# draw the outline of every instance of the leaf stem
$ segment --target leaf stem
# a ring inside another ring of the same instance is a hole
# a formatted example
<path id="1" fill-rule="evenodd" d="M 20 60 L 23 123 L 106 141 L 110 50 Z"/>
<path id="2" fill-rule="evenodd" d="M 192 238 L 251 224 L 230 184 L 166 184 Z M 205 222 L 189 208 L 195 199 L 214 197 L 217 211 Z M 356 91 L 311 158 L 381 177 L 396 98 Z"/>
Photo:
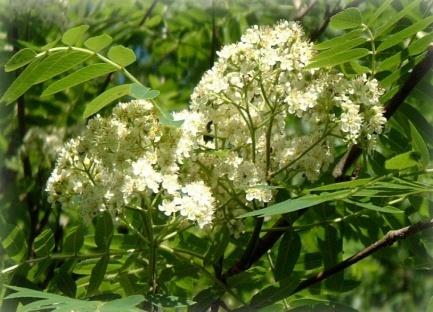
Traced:
<path id="1" fill-rule="evenodd" d="M 372 65 L 371 72 L 372 76 L 374 77 L 376 73 L 376 49 L 374 41 L 375 39 L 373 34 L 369 27 L 365 24 L 362 24 L 362 27 L 367 31 L 371 44 L 372 54 L 371 67 Z"/>

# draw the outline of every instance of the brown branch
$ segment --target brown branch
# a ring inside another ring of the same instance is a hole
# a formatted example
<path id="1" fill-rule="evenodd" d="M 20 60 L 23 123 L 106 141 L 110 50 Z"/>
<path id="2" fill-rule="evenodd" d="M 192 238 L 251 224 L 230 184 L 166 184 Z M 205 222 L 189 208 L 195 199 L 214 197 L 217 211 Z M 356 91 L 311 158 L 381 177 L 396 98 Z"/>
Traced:
<path id="1" fill-rule="evenodd" d="M 317 29 L 311 32 L 310 36 L 310 40 L 313 41 L 320 37 L 320 36 L 326 29 L 332 17 L 333 16 L 343 10 L 351 7 L 355 7 L 360 5 L 364 0 L 353 0 L 353 1 L 346 6 L 346 7 L 342 8 L 341 9 L 339 5 L 340 1 L 339 0 L 333 10 L 330 10 L 329 3 L 326 6 L 325 17 L 324 15 L 323 21 Z"/>
<path id="2" fill-rule="evenodd" d="M 397 241 L 407 238 L 407 237 L 428 229 L 433 228 L 433 218 L 429 221 L 425 222 L 419 222 L 415 224 L 396 230 L 389 231 L 383 238 L 370 245 L 364 249 L 349 258 L 326 270 L 324 270 L 300 283 L 298 286 L 290 295 L 310 287 L 326 279 L 327 278 L 344 270 L 350 266 L 360 261 L 378 251 L 393 244 Z"/>
<path id="3" fill-rule="evenodd" d="M 319 0 L 312 0 L 304 9 L 297 13 L 297 14 L 294 18 L 295 21 L 300 21 L 311 11 L 318 1 Z"/>
<path id="4" fill-rule="evenodd" d="M 151 15 L 158 1 L 159 0 L 154 0 L 143 16 L 138 25 L 139 27 L 143 25 L 145 22 Z"/>
<path id="5" fill-rule="evenodd" d="M 225 279 L 242 272 L 248 269 L 264 255 L 267 251 L 271 249 L 278 240 L 286 231 L 269 231 L 261 238 L 258 241 L 253 252 L 250 255 L 248 262 L 241 258 L 230 268 L 221 276 Z M 300 211 L 294 216 L 290 219 L 285 216 L 282 217 L 276 221 L 272 228 L 290 227 L 294 221 L 304 214 L 307 210 L 305 209 Z"/>
<path id="6" fill-rule="evenodd" d="M 30 224 L 29 228 L 27 257 L 29 258 L 33 257 L 32 252 L 33 242 L 35 238 L 35 234 L 39 213 L 39 208 L 36 204 L 32 194 L 32 190 L 27 190 L 24 198 L 26 202 L 28 211 Z M 17 144 L 17 149 L 24 141 L 24 139 L 27 132 L 26 117 L 26 104 L 23 95 L 16 100 L 19 138 Z M 32 179 L 32 171 L 30 159 L 27 154 L 24 153 L 20 155 L 24 177 L 27 183 Z M 12 24 L 8 32 L 8 41 L 12 43 L 14 53 L 17 53 L 20 49 L 18 45 L 19 35 L 17 24 Z M 24 39 L 27 39 L 29 33 L 25 33 Z M 15 76 L 18 77 L 19 73 L 18 71 Z"/>
<path id="7" fill-rule="evenodd" d="M 433 66 L 433 46 L 429 46 L 426 54 L 422 61 L 415 66 L 404 84 L 400 89 L 388 102 L 385 106 L 385 111 L 384 116 L 389 120 L 398 109 L 405 101 L 417 84 L 424 78 L 426 74 L 432 70 Z M 358 145 L 354 145 L 347 153 L 337 164 L 334 169 L 333 174 L 336 180 L 341 180 L 347 169 L 353 165 L 361 154 L 362 150 Z"/>
<path id="8" fill-rule="evenodd" d="M 217 51 L 219 47 L 217 27 L 216 22 L 215 5 L 214 1 L 212 1 L 211 12 L 211 27 L 212 25 L 211 33 L 211 48 L 209 58 L 209 66 L 212 67 L 216 58 L 216 51 Z"/>

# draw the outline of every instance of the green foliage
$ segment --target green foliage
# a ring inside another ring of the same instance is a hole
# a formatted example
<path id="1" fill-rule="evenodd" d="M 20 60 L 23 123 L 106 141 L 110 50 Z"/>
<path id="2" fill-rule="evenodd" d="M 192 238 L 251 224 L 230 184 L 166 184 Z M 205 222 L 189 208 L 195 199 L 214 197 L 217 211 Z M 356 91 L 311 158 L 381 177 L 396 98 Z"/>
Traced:
<path id="1" fill-rule="evenodd" d="M 18 298 L 36 298 L 40 299 L 26 305 L 18 310 L 19 311 L 27 312 L 34 311 L 39 311 L 47 309 L 53 309 L 56 311 L 75 311 L 90 312 L 99 311 L 103 312 L 126 311 L 144 311 L 135 307 L 137 305 L 144 301 L 144 297 L 140 295 L 136 295 L 120 299 L 117 299 L 110 302 L 80 300 L 48 293 L 15 286 L 6 286 L 11 289 L 17 292 L 15 292 L 6 297 L 9 299 Z"/>
<path id="2" fill-rule="evenodd" d="M 134 53 L 131 49 L 124 47 L 120 45 L 117 45 L 110 48 L 107 55 L 111 60 L 123 67 L 125 67 L 135 62 L 136 58 Z"/>
<path id="3" fill-rule="evenodd" d="M 362 17 L 360 11 L 356 8 L 349 8 L 347 9 L 342 11 L 336 14 L 331 18 L 330 23 L 331 26 L 337 29 L 347 29 L 354 28 L 358 27 L 362 25 Z"/>
<path id="4" fill-rule="evenodd" d="M 47 87 L 41 95 L 41 97 L 48 96 L 72 87 L 76 86 L 85 82 L 99 77 L 113 72 L 117 70 L 117 68 L 111 64 L 101 63 L 95 63 L 82 68 L 57 81 L 54 82 Z"/>
<path id="5" fill-rule="evenodd" d="M 95 52 L 98 52 L 102 50 L 110 45 L 112 41 L 112 39 L 109 35 L 105 34 L 97 36 L 96 36 L 89 38 L 84 42 L 84 46 L 91 50 Z"/>
<path id="6" fill-rule="evenodd" d="M 81 40 L 82 41 L 85 34 L 89 28 L 89 26 L 87 25 L 82 25 L 70 29 L 65 32 L 62 37 L 62 42 L 66 45 L 71 46 L 79 44 Z"/>
<path id="7" fill-rule="evenodd" d="M 13 71 L 22 67 L 26 65 L 32 61 L 37 54 L 34 50 L 27 48 L 26 48 L 19 51 L 14 55 L 11 58 L 6 64 L 5 67 L 5 71 L 8 72 Z"/>
<path id="8" fill-rule="evenodd" d="M 119 85 L 105 91 L 99 95 L 94 99 L 87 105 L 82 118 L 87 118 L 96 113 L 109 104 L 113 101 L 129 94 L 130 94 L 131 84 L 125 84 L 123 85 Z"/>
<path id="9" fill-rule="evenodd" d="M 177 127 L 183 123 L 172 119 L 171 112 L 187 107 L 192 90 L 217 57 L 216 53 L 223 45 L 237 42 L 247 28 L 253 25 L 270 25 L 281 19 L 298 19 L 308 34 L 312 35 L 316 54 L 308 67 L 315 68 L 332 67 L 350 77 L 363 74 L 376 78 L 385 92 L 380 101 L 385 105 L 400 90 L 415 67 L 422 61 L 433 40 L 432 5 L 426 0 L 363 1 L 357 7 L 343 9 L 346 2 L 309 1 L 214 1 L 212 7 L 179 2 L 153 1 L 110 1 L 106 2 L 74 1 L 65 12 L 66 22 L 56 24 L 35 19 L 37 10 L 24 17 L 16 16 L 6 3 L 0 2 L 0 59 L 5 68 L 1 74 L 0 137 L 0 206 L 2 310 L 109 311 L 205 311 L 219 302 L 221 312 L 226 304 L 229 310 L 288 311 L 412 311 L 428 309 L 432 306 L 433 283 L 425 277 L 433 271 L 431 230 L 410 237 L 306 289 L 294 292 L 302 281 L 332 267 L 383 237 L 387 232 L 431 219 L 433 214 L 432 180 L 433 116 L 432 103 L 433 79 L 431 71 L 416 85 L 388 123 L 386 131 L 378 137 L 374 150 L 363 149 L 361 157 L 344 172 L 346 180 L 336 182 L 331 168 L 311 184 L 294 169 L 276 185 L 266 186 L 276 194 L 275 202 L 244 213 L 241 218 L 205 230 L 173 221 L 168 228 L 163 226 L 169 219 L 155 211 L 150 214 L 153 223 L 149 225 L 148 213 L 131 206 L 124 215 L 111 217 L 106 211 L 84 224 L 76 206 L 62 209 L 47 202 L 45 186 L 55 160 L 48 156 L 52 141 L 44 145 L 30 135 L 35 130 L 43 130 L 45 139 L 62 132 L 62 140 L 79 134 L 87 118 L 97 113 L 110 115 L 110 104 L 119 99 L 130 98 L 150 100 L 157 110 L 160 124 Z M 262 241 L 273 241 L 272 246 L 257 258 L 248 257 L 244 267 L 235 267 L 248 247 L 260 251 Z M 350 146 L 341 142 L 336 147 L 335 167 Z M 260 216 L 265 218 L 258 235 L 260 243 L 249 245 Z M 314 36 L 329 12 L 336 12 L 330 19 L 330 25 Z M 293 131 L 308 132 L 302 125 L 293 123 Z M 313 4 L 303 17 L 298 17 L 309 4 Z M 238 273 L 224 275 L 233 266 Z M 68 29 L 63 25 L 80 25 L 84 20 L 86 24 Z"/>

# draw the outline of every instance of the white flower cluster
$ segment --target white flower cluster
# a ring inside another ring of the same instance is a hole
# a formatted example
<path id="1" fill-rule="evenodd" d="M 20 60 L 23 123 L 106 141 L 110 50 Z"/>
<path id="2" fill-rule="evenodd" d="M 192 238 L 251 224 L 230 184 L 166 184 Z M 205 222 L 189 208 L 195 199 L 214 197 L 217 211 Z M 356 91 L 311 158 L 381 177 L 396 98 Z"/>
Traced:
<path id="1" fill-rule="evenodd" d="M 349 81 L 342 75 L 326 69 L 317 70 L 305 68 L 314 53 L 313 45 L 306 40 L 299 24 L 283 21 L 272 27 L 251 27 L 242 37 L 240 42 L 223 47 L 218 53 L 219 58 L 211 69 L 206 72 L 192 94 L 191 108 L 174 115 L 176 119 L 184 119 L 181 140 L 184 146 L 188 146 L 189 154 L 194 150 L 193 160 L 197 162 L 205 175 L 212 175 L 213 191 L 220 203 L 234 202 L 233 197 L 242 198 L 239 194 L 244 194 L 242 202 L 234 205 L 264 204 L 273 200 L 273 186 L 276 177 L 285 178 L 301 172 L 311 181 L 315 181 L 333 160 L 336 140 L 352 143 L 363 143 L 380 133 L 385 120 L 379 98 L 382 92 L 375 80 L 371 80 L 364 76 Z"/>
<path id="2" fill-rule="evenodd" d="M 216 218 L 230 222 L 230 227 L 240 229 L 233 216 L 274 200 L 274 190 L 280 182 L 302 173 L 309 181 L 317 180 L 334 159 L 334 147 L 337 142 L 362 144 L 370 142 L 381 132 L 385 120 L 379 98 L 382 92 L 376 81 L 363 76 L 350 80 L 328 69 L 310 69 L 306 67 L 314 53 L 313 45 L 308 42 L 298 24 L 283 21 L 273 27 L 253 27 L 247 30 L 240 42 L 223 47 L 213 68 L 206 72 L 192 94 L 190 108 L 173 114 L 173 119 L 184 121 L 178 130 L 160 125 L 150 102 L 138 101 L 118 104 L 110 118 L 97 117 L 91 120 L 82 136 L 69 141 L 61 155 L 47 186 L 51 201 L 57 201 L 66 206 L 81 206 L 86 216 L 91 216 L 101 210 L 110 210 L 113 214 L 120 213 L 124 207 L 138 202 L 144 197 L 162 198 L 158 209 L 168 216 L 177 213 L 203 226 L 212 222 L 217 202 Z"/>
<path id="3" fill-rule="evenodd" d="M 21 148 L 22 152 L 29 156 L 34 154 L 39 156 L 43 158 L 50 163 L 55 160 L 58 154 L 61 150 L 63 146 L 63 142 L 65 135 L 65 128 L 53 127 L 48 127 L 44 128 L 40 127 L 31 127 L 27 132 L 24 138 L 22 147 Z"/>
<path id="4" fill-rule="evenodd" d="M 122 212 L 126 206 L 139 204 L 144 197 L 151 198 L 157 195 L 163 199 L 158 208 L 167 215 L 178 214 L 198 223 L 201 227 L 212 222 L 214 207 L 214 199 L 209 188 L 200 180 L 183 181 L 179 175 L 180 168 L 175 160 L 179 136 L 179 130 L 161 126 L 150 102 L 140 100 L 127 103 L 120 103 L 113 111 L 112 116 L 105 118 L 98 115 L 90 120 L 82 136 L 70 140 L 61 152 L 47 186 L 50 202 L 60 202 L 63 207 L 81 207 L 84 219 L 89 219 L 100 211 L 107 210 L 114 216 Z"/>

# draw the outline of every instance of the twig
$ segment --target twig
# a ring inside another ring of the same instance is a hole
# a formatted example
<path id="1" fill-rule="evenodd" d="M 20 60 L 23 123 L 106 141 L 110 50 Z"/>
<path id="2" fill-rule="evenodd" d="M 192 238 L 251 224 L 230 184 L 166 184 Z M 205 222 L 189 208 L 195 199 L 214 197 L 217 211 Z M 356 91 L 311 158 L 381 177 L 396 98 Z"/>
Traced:
<path id="1" fill-rule="evenodd" d="M 301 21 L 311 10 L 316 4 L 319 1 L 317 0 L 312 0 L 302 11 L 298 12 L 298 13 L 294 18 L 295 21 Z"/>
<path id="2" fill-rule="evenodd" d="M 285 232 L 279 231 L 270 231 L 261 238 L 259 239 L 253 252 L 249 257 L 248 261 L 243 260 L 242 258 L 239 260 L 230 268 L 222 275 L 224 279 L 242 272 L 250 268 L 252 264 L 259 260 L 267 251 L 271 249 L 281 236 Z M 274 224 L 272 228 L 290 227 L 294 220 L 295 220 L 305 213 L 306 210 L 302 210 L 291 220 L 283 216 Z"/>
<path id="3" fill-rule="evenodd" d="M 291 295 L 312 286 L 341 271 L 382 249 L 393 244 L 397 241 L 407 238 L 407 237 L 428 229 L 433 228 L 433 218 L 429 221 L 425 222 L 421 222 L 396 230 L 389 231 L 383 238 L 370 245 L 364 249 L 349 258 L 326 270 L 324 270 L 300 283 L 296 289 L 291 294 Z"/>
<path id="4" fill-rule="evenodd" d="M 25 195 L 25 199 L 29 215 L 30 224 L 28 238 L 28 242 L 27 258 L 33 258 L 33 253 L 32 249 L 33 247 L 33 242 L 35 238 L 36 229 L 38 221 L 39 211 L 39 207 L 35 203 L 35 201 L 32 195 L 32 190 L 28 190 Z M 23 95 L 17 99 L 17 114 L 19 137 L 18 145 L 22 144 L 27 131 L 26 118 L 26 107 Z M 10 30 L 8 33 L 8 41 L 13 43 L 13 49 L 14 53 L 18 52 L 19 48 L 18 44 L 19 36 L 17 25 L 12 25 Z M 30 160 L 28 155 L 22 153 L 21 160 L 25 179 L 30 180 L 32 179 L 32 172 Z M 27 32 L 23 39 L 27 39 Z M 18 77 L 18 71 L 17 74 Z"/>
<path id="5" fill-rule="evenodd" d="M 143 25 L 148 18 L 149 18 L 153 11 L 158 1 L 159 0 L 154 0 L 143 16 L 138 25 L 139 27 Z"/>
<path id="6" fill-rule="evenodd" d="M 214 63 L 216 56 L 216 52 L 218 48 L 217 28 L 216 23 L 215 8 L 215 4 L 213 0 L 212 0 L 211 11 L 211 22 L 212 26 L 211 41 L 211 49 L 209 57 L 209 66 L 212 67 Z"/>
<path id="7" fill-rule="evenodd" d="M 355 7 L 361 4 L 361 3 L 366 0 L 353 0 L 353 1 L 346 6 L 346 7 L 342 8 L 341 9 L 339 5 L 340 1 L 339 0 L 333 10 L 330 10 L 329 4 L 326 4 L 326 8 L 325 15 L 323 19 L 323 21 L 317 29 L 311 32 L 310 37 L 310 41 L 315 41 L 326 29 L 329 23 L 332 16 L 343 10 L 351 7 Z"/>

